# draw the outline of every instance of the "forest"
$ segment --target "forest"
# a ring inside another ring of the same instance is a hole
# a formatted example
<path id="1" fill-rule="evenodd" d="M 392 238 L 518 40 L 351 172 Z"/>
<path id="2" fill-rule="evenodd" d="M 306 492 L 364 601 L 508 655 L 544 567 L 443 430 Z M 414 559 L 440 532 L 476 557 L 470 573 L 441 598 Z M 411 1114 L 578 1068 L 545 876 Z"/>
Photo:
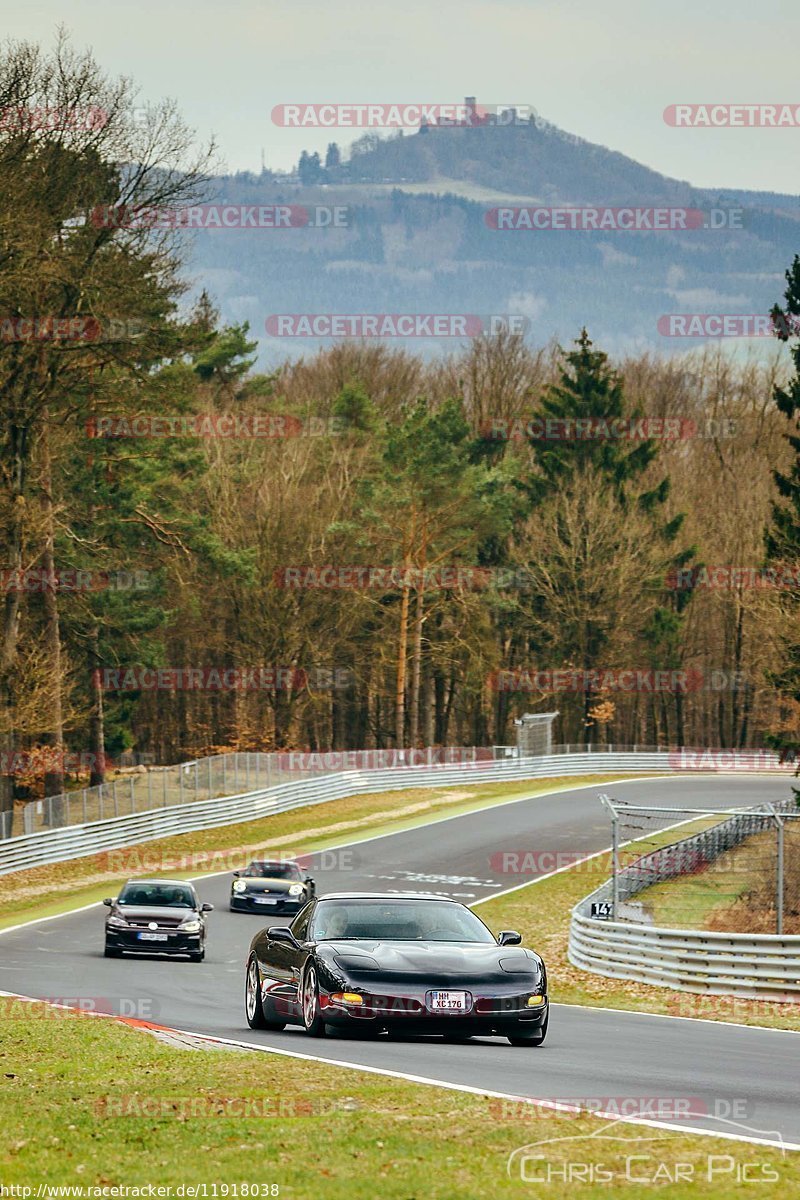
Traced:
<path id="1" fill-rule="evenodd" d="M 503 329 L 431 359 L 376 341 L 344 341 L 262 372 L 249 326 L 222 323 L 212 295 L 188 302 L 187 250 L 179 230 L 91 220 L 96 209 L 178 207 L 202 200 L 214 171 L 214 147 L 198 147 L 170 104 L 155 106 L 143 124 L 127 80 L 108 80 L 92 58 L 61 43 L 52 56 L 22 45 L 0 57 L 0 109 L 72 114 L 59 127 L 20 119 L 0 128 L 0 404 L 0 488 L 3 602 L 0 635 L 0 809 L 25 796 L 57 793 L 76 780 L 95 783 L 129 750 L 162 764 L 226 749 L 329 749 L 510 744 L 520 713 L 558 710 L 557 742 L 791 748 L 800 741 L 800 432 L 799 260 L 788 265 L 785 297 L 777 296 L 775 345 L 749 358 L 712 346 L 669 359 L 648 350 L 612 359 L 584 328 L 567 345 L 538 345 Z"/>

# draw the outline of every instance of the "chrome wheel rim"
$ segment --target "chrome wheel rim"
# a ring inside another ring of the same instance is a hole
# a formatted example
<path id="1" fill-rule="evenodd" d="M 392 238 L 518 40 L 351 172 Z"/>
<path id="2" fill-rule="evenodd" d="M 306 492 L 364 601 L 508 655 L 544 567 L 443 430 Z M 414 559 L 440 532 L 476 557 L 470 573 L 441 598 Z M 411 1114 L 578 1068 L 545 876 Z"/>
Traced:
<path id="1" fill-rule="evenodd" d="M 316 1013 L 316 980 L 313 968 L 308 971 L 304 985 L 303 998 L 303 1012 L 306 1028 L 310 1028 L 314 1021 Z"/>
<path id="2" fill-rule="evenodd" d="M 258 974 L 255 961 L 251 961 L 250 965 L 248 969 L 246 991 L 246 1007 L 247 1015 L 250 1020 L 254 1019 L 256 1011 L 258 984 Z"/>

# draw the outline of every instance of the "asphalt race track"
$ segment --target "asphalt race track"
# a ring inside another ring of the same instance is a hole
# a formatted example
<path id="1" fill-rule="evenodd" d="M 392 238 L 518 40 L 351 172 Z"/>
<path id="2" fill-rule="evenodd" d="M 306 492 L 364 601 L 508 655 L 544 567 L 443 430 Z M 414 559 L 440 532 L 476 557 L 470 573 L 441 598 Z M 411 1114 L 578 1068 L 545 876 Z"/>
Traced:
<path id="1" fill-rule="evenodd" d="M 261 916 L 228 912 L 230 873 L 198 881 L 201 899 L 213 902 L 205 963 L 151 958 L 103 959 L 103 906 L 0 934 L 0 990 L 40 998 L 93 997 L 98 1006 L 179 1029 L 309 1054 L 326 1060 L 362 1064 L 514 1096 L 566 1099 L 633 1097 L 691 1098 L 691 1107 L 710 1116 L 680 1117 L 679 1124 L 800 1145 L 800 1033 L 745 1028 L 717 1023 L 553 1004 L 547 1043 L 539 1050 L 512 1048 L 503 1038 L 474 1039 L 466 1044 L 446 1044 L 436 1039 L 330 1038 L 320 1042 L 291 1027 L 280 1033 L 260 1033 L 247 1028 L 243 1007 L 244 960 L 252 935 L 265 921 Z M 339 870 L 313 870 L 319 893 L 342 889 L 445 892 L 471 903 L 536 877 L 502 873 L 499 853 L 530 850 L 587 854 L 609 846 L 609 821 L 597 797 L 605 789 L 622 799 L 659 805 L 741 806 L 790 796 L 789 778 L 728 776 L 634 780 L 533 797 L 355 844 L 338 858 Z"/>

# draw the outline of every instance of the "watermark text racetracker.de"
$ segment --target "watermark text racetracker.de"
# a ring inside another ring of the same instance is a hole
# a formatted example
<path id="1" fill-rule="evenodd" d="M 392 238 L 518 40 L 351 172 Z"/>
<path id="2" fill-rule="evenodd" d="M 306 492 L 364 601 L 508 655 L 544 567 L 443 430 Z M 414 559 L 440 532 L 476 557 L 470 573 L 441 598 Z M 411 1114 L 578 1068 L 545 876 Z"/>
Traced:
<path id="1" fill-rule="evenodd" d="M 664 108 L 663 117 L 666 124 L 678 128 L 800 128 L 800 104 L 784 103 L 747 103 L 714 102 L 710 103 L 673 103 Z"/>
<path id="2" fill-rule="evenodd" d="M 509 669 L 493 671 L 487 677 L 488 688 L 494 692 L 593 694 L 613 693 L 630 694 L 688 694 L 705 690 L 726 690 L 730 685 L 727 676 L 713 679 L 697 669 L 659 669 L 626 667 L 602 669 L 552 668 Z"/>
<path id="3" fill-rule="evenodd" d="M 99 207 L 92 210 L 90 223 L 97 228 L 166 230 L 175 229 L 196 231 L 211 230 L 348 229 L 352 224 L 352 209 L 346 205 L 297 205 L 279 204 L 239 205 L 219 203 L 184 207 Z"/>
<path id="4" fill-rule="evenodd" d="M 350 426 L 345 417 L 314 415 L 299 417 L 292 414 L 261 412 L 252 413 L 219 412 L 194 414 L 111 414 L 90 418 L 85 425 L 88 438 L 122 439 L 143 438 L 153 439 L 192 438 L 230 440 L 275 440 L 304 437 L 336 436 L 346 433 Z"/>
<path id="5" fill-rule="evenodd" d="M 492 417 L 483 422 L 479 430 L 485 440 L 532 442 L 657 441 L 676 442 L 699 438 L 734 437 L 737 429 L 737 421 L 731 418 L 657 417 L 609 417 L 600 415 L 577 418 L 560 418 L 522 415 L 514 418 Z"/>
<path id="6" fill-rule="evenodd" d="M 775 319 L 763 313 L 673 313 L 660 315 L 657 322 L 657 330 L 661 336 L 673 338 L 740 338 L 783 337 L 797 336 L 800 331 L 800 317 L 794 316 Z"/>
<path id="7" fill-rule="evenodd" d="M 310 338 L 471 338 L 503 332 L 522 334 L 529 329 L 530 319 L 520 314 L 428 313 L 377 313 L 297 313 L 271 314 L 265 321 L 266 334 L 271 337 Z"/>
<path id="8" fill-rule="evenodd" d="M 683 207 L 615 207 L 599 205 L 579 206 L 566 205 L 557 207 L 537 206 L 507 206 L 489 208 L 484 214 L 484 224 L 490 229 L 500 232 L 539 232 L 543 231 L 660 232 L 697 230 L 742 230 L 744 210 L 739 208 L 703 210 Z"/>
<path id="9" fill-rule="evenodd" d="M 477 103 L 474 98 L 467 98 L 462 102 L 409 102 L 281 103 L 272 108 L 271 118 L 274 125 L 291 128 L 351 128 L 394 129 L 417 128 L 426 125 L 441 127 L 482 128 L 496 126 L 504 127 L 539 123 L 536 109 L 524 102 L 493 104 Z"/>
<path id="10" fill-rule="evenodd" d="M 321 667 L 302 668 L 289 666 L 259 665 L 243 667 L 140 667 L 96 668 L 92 675 L 94 686 L 105 691 L 133 692 L 176 691 L 221 692 L 293 691 L 305 688 L 312 690 L 325 690 L 351 687 L 354 681 L 353 669 L 342 667 L 335 668 Z"/>

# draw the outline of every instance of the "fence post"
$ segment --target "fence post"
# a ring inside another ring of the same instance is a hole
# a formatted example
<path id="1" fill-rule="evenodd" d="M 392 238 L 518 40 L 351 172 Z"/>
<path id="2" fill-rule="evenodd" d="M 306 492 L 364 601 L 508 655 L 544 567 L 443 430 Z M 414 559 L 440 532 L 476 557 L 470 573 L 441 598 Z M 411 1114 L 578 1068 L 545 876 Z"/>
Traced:
<path id="1" fill-rule="evenodd" d="M 776 908 L 776 933 L 780 936 L 783 932 L 784 902 L 784 820 L 776 814 L 777 832 L 777 885 Z"/>

